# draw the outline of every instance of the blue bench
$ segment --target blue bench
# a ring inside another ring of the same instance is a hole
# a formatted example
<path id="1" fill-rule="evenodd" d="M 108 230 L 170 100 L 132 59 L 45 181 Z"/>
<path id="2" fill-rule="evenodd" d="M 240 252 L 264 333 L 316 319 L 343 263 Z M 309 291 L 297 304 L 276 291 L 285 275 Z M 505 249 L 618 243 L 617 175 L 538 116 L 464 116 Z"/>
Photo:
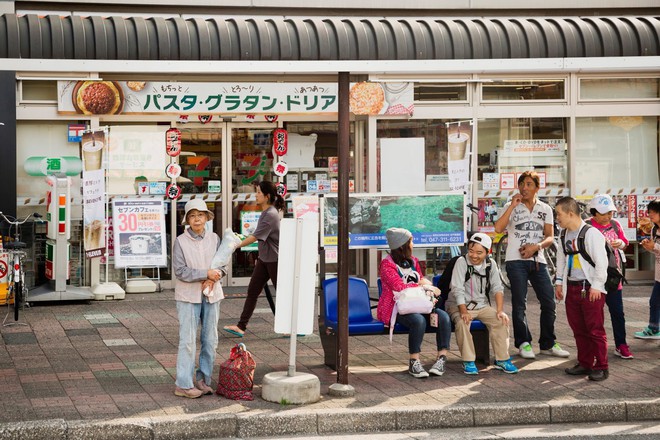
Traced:
<path id="1" fill-rule="evenodd" d="M 348 336 L 389 334 L 389 330 L 384 324 L 373 317 L 368 285 L 365 280 L 355 277 L 349 277 L 348 284 Z M 322 281 L 321 315 L 319 322 L 319 331 L 324 352 L 324 364 L 336 370 L 337 363 L 336 359 L 337 345 L 336 330 L 338 326 L 337 303 L 337 278 Z M 488 365 L 490 360 L 488 330 L 480 321 L 474 320 L 470 328 L 473 338 L 478 361 Z M 399 324 L 395 324 L 394 333 L 407 333 L 409 329 Z"/>

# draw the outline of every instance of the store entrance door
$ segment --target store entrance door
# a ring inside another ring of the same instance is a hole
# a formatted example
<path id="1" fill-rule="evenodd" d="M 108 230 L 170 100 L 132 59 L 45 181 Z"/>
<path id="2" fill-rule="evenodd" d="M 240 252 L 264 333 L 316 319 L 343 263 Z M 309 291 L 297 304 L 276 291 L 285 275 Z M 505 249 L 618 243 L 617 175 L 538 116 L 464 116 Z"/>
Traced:
<path id="1" fill-rule="evenodd" d="M 260 213 L 255 200 L 256 185 L 263 180 L 276 181 L 276 177 L 273 173 L 272 132 L 278 126 L 274 123 L 227 123 L 227 144 L 223 151 L 227 153 L 223 158 L 224 168 L 227 173 L 224 177 L 224 187 L 228 192 L 222 198 L 228 202 L 223 203 L 223 214 L 226 220 L 223 224 L 231 226 L 232 231 L 248 235 L 255 229 Z M 227 283 L 232 286 L 247 286 L 257 258 L 257 243 L 248 247 L 240 249 L 234 253 L 231 270 L 229 271 Z M 220 235 L 223 231 L 217 231 Z"/>

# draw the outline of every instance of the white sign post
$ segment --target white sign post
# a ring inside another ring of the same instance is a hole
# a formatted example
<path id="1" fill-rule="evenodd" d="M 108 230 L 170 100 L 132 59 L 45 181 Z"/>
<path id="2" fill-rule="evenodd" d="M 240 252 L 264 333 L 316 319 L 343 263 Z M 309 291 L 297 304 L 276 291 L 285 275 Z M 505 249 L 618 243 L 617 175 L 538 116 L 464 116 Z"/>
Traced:
<path id="1" fill-rule="evenodd" d="M 276 309 L 274 329 L 276 333 L 290 333 L 290 354 L 288 371 L 269 373 L 264 378 L 262 386 L 262 396 L 265 400 L 280 403 L 283 399 L 294 404 L 312 403 L 320 400 L 320 380 L 310 373 L 299 373 L 295 372 L 296 344 L 297 335 L 307 335 L 313 332 L 316 268 L 318 252 L 318 239 L 319 227 L 318 222 L 310 219 L 282 219 L 280 227 L 280 242 L 278 262 L 278 280 L 276 302 Z"/>

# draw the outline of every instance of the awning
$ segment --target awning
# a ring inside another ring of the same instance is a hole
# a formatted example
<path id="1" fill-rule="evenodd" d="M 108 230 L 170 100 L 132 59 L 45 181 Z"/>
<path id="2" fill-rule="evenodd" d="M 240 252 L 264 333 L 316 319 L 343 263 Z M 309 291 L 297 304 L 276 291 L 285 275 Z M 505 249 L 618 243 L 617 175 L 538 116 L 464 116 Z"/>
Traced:
<path id="1" fill-rule="evenodd" d="M 319 17 L 244 17 L 172 18 L 49 16 L 4 14 L 0 18 L 0 58 L 23 59 L 130 60 L 263 61 L 410 60 L 452 60 L 660 56 L 660 18 L 652 16 L 586 17 L 447 18 Z"/>

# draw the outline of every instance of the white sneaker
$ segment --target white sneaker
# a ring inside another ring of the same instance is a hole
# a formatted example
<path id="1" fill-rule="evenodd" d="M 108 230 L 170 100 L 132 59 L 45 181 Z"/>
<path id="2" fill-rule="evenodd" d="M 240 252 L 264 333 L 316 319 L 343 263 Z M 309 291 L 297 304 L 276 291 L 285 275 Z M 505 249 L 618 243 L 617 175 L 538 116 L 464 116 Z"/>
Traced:
<path id="1" fill-rule="evenodd" d="M 552 347 L 552 348 L 544 350 L 541 350 L 541 353 L 552 356 L 564 358 L 568 358 L 570 354 L 569 353 L 568 351 L 562 349 L 558 343 L 555 343 Z"/>
<path id="2" fill-rule="evenodd" d="M 528 342 L 524 342 L 526 343 L 521 344 L 519 348 L 519 356 L 525 359 L 535 359 L 535 355 L 532 348 L 531 344 Z"/>

